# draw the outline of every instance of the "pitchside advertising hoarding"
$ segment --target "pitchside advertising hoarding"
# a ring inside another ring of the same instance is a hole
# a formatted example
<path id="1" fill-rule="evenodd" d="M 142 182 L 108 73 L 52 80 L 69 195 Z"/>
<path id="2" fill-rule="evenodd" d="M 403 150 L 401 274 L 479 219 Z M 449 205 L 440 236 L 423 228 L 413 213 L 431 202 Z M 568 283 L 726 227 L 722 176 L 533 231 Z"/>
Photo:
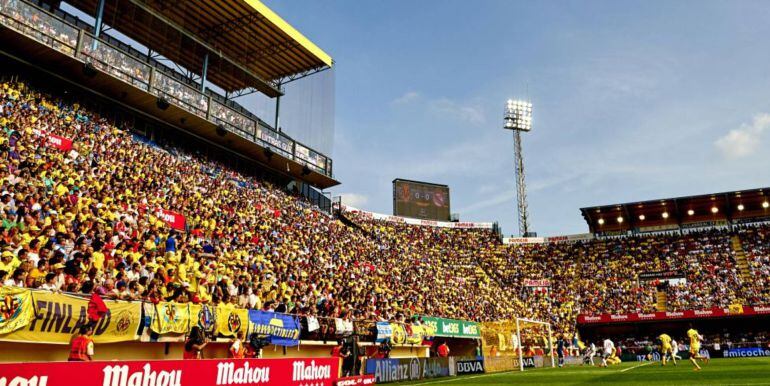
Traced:
<path id="1" fill-rule="evenodd" d="M 578 316 L 577 321 L 580 324 L 611 323 L 620 323 L 644 321 L 655 321 L 689 319 L 717 318 L 724 317 L 745 316 L 770 315 L 770 305 L 752 306 L 733 305 L 727 308 L 715 307 L 710 309 L 643 313 L 615 314 L 587 315 L 582 314 Z"/>
<path id="2" fill-rule="evenodd" d="M 455 369 L 457 375 L 476 374 L 484 373 L 484 364 L 483 360 L 459 360 L 455 362 Z"/>
<path id="3" fill-rule="evenodd" d="M 428 378 L 447 377 L 451 375 L 449 362 L 449 358 L 403 358 L 399 359 L 367 359 L 365 369 L 366 374 L 374 375 L 376 383 L 384 383 L 419 380 Z"/>
<path id="4" fill-rule="evenodd" d="M 724 349 L 722 353 L 724 358 L 734 358 L 757 357 L 770 357 L 770 348 L 763 348 L 756 347 L 752 348 L 740 348 Z"/>
<path id="5" fill-rule="evenodd" d="M 253 386 L 268 385 L 305 386 L 333 386 L 338 379 L 339 369 L 339 358 L 317 358 L 313 359 L 212 360 L 185 360 L 147 361 L 21 363 L 0 364 L 0 385 L 19 386 L 130 386 L 136 385 L 152 386 L 247 385 Z"/>
<path id="6" fill-rule="evenodd" d="M 420 219 L 440 221 L 450 221 L 450 199 L 448 186 L 444 185 L 399 179 L 393 180 L 393 201 L 394 215 Z"/>

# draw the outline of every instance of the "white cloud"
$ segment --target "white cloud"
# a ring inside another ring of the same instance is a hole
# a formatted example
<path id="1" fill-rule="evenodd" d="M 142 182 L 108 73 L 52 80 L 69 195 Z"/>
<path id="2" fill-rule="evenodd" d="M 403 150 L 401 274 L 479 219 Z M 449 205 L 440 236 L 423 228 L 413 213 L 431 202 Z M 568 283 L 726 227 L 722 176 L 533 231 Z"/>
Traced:
<path id="1" fill-rule="evenodd" d="M 420 94 L 418 92 L 414 91 L 410 91 L 408 92 L 407 92 L 401 96 L 391 101 L 392 106 L 393 105 L 403 105 L 411 102 L 414 101 L 419 98 Z"/>
<path id="2" fill-rule="evenodd" d="M 363 206 L 367 204 L 368 200 L 368 196 L 362 194 L 352 193 L 342 193 L 340 194 L 343 205 L 355 207 L 363 210 Z"/>
<path id="3" fill-rule="evenodd" d="M 434 114 L 454 118 L 475 125 L 482 125 L 486 121 L 483 109 L 479 104 L 462 104 L 446 98 L 439 98 L 430 102 L 429 107 Z"/>
<path id="4" fill-rule="evenodd" d="M 725 135 L 716 140 L 714 144 L 725 158 L 735 159 L 753 155 L 760 146 L 760 142 L 763 134 L 770 126 L 770 114 L 764 113 L 755 116 L 751 124 L 743 124 L 740 128 L 731 130 Z"/>

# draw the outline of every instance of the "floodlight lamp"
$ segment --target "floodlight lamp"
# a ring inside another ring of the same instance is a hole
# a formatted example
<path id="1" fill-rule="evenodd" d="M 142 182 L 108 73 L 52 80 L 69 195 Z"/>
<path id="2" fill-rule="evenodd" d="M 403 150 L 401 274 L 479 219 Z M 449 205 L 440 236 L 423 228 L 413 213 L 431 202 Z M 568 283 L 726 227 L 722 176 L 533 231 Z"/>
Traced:
<path id="1" fill-rule="evenodd" d="M 770 207 L 770 203 L 767 201 L 766 201 L 762 203 L 762 207 L 766 209 L 769 207 Z"/>
<path id="2" fill-rule="evenodd" d="M 643 219 L 644 221 L 646 217 L 643 213 L 642 215 L 639 215 L 639 220 L 643 221 Z"/>
<path id="3" fill-rule="evenodd" d="M 694 210 L 691 209 L 687 211 L 687 214 L 690 216 L 694 215 Z"/>
<path id="4" fill-rule="evenodd" d="M 718 213 L 719 209 L 716 207 L 712 207 L 711 210 L 712 213 L 714 214 Z"/>
<path id="5" fill-rule="evenodd" d="M 624 220 L 622 216 L 618 216 L 620 217 L 617 217 L 617 221 L 619 224 L 623 223 Z"/>
<path id="6" fill-rule="evenodd" d="M 663 212 L 662 214 L 662 218 L 667 219 L 669 216 L 668 212 Z"/>
<path id="7" fill-rule="evenodd" d="M 603 225 L 604 224 L 604 220 L 605 219 L 602 218 L 598 219 L 598 223 L 599 225 Z"/>
<path id="8" fill-rule="evenodd" d="M 737 207 L 737 208 L 739 211 L 743 211 L 745 208 L 743 204 L 739 204 Z"/>

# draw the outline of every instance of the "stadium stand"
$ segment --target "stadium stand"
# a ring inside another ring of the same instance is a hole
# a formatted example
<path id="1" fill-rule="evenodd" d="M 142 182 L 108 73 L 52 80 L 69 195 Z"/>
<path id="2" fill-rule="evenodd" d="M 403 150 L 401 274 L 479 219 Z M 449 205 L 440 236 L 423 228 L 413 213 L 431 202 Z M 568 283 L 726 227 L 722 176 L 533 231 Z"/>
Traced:
<path id="1" fill-rule="evenodd" d="M 738 300 L 758 305 L 768 302 L 768 227 L 744 227 L 737 231 L 750 260 L 755 281 L 743 282 L 736 268 L 728 230 L 711 230 L 684 234 L 628 237 L 566 243 L 503 245 L 492 230 L 454 229 L 383 222 L 348 213 L 340 222 L 302 200 L 266 182 L 173 144 L 160 145 L 132 136 L 128 131 L 76 102 L 70 102 L 35 90 L 23 82 L 3 82 L 2 89 L 3 165 L 2 206 L 3 248 L 0 270 L 5 272 L 4 284 L 76 292 L 85 280 L 96 280 L 104 297 L 150 301 L 171 300 L 213 304 L 230 303 L 245 307 L 321 316 L 379 320 L 406 320 L 416 313 L 481 321 L 524 315 L 551 321 L 560 332 L 572 333 L 577 313 L 649 312 L 655 309 L 655 286 L 641 284 L 636 279 L 641 272 L 679 270 L 686 272 L 687 284 L 668 286 L 668 306 L 673 310 L 727 306 Z M 187 214 L 187 233 L 170 230 L 156 215 L 157 208 Z M 41 132 L 74 139 L 74 151 L 69 153 L 41 145 Z M 523 286 L 526 279 L 548 279 L 548 289 Z"/>

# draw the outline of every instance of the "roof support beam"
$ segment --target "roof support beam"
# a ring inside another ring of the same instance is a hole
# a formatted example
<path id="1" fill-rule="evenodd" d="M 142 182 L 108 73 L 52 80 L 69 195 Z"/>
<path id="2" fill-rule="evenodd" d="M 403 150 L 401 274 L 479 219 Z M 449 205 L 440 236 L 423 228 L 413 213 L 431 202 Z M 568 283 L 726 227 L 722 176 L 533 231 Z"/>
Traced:
<path id="1" fill-rule="evenodd" d="M 264 16 L 257 12 L 251 12 L 249 13 L 222 23 L 199 29 L 197 33 L 201 35 L 207 41 L 217 36 L 226 34 L 242 27 L 259 23 L 264 20 Z"/>
<path id="2" fill-rule="evenodd" d="M 239 56 L 237 60 L 240 62 L 255 63 L 261 60 L 284 52 L 299 46 L 299 43 L 295 41 L 290 40 L 279 44 L 260 49 L 248 51 Z"/>
<path id="3" fill-rule="evenodd" d="M 288 76 L 280 79 L 279 82 L 280 85 L 283 85 L 315 74 L 321 72 L 331 69 L 333 67 L 325 66 L 326 65 L 309 70 Z"/>
<path id="4" fill-rule="evenodd" d="M 105 4 L 106 0 L 99 0 L 95 17 L 94 26 L 94 34 L 95 38 L 93 40 L 92 46 L 91 48 L 93 52 L 97 49 L 98 40 L 100 36 L 102 28 Z"/>
<path id="5" fill-rule="evenodd" d="M 178 34 L 206 51 L 215 53 L 219 52 L 203 40 L 198 37 L 193 35 L 183 28 L 170 20 L 167 17 L 153 9 L 140 0 L 126 0 L 131 4 L 149 15 L 159 20 L 168 28 L 175 30 Z M 257 81 L 271 89 L 276 95 L 280 95 L 281 91 L 277 89 L 272 81 L 263 79 L 238 63 L 225 56 L 219 54 L 220 59 Z"/>

